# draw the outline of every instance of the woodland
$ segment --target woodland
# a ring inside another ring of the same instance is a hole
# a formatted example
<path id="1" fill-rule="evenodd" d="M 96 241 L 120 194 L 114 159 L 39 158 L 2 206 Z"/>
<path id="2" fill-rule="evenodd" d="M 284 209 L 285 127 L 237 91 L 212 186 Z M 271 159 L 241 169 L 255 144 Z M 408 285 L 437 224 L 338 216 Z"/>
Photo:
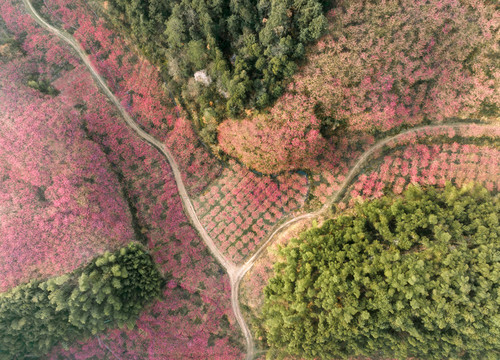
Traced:
<path id="1" fill-rule="evenodd" d="M 283 93 L 287 79 L 297 70 L 296 62 L 304 58 L 306 45 L 312 42 L 322 35 L 326 27 L 324 9 L 329 1 L 313 0 L 263 0 L 259 1 L 237 0 L 198 1 L 188 0 L 164 1 L 159 0 L 137 1 L 112 0 L 107 2 L 112 22 L 129 33 L 139 44 L 146 57 L 162 69 L 161 74 L 171 92 L 181 97 L 186 104 L 194 102 L 199 113 L 220 117 L 227 114 L 238 115 L 246 108 L 255 106 L 259 108 L 265 107 Z M 206 73 L 204 81 L 194 82 L 193 75 L 198 71 Z"/>
<path id="2" fill-rule="evenodd" d="M 71 273 L 52 278 L 44 282 L 32 281 L 0 294 L 0 315 L 2 327 L 0 354 L 3 358 L 15 354 L 19 357 L 39 356 L 45 354 L 56 344 L 62 341 L 68 342 L 87 337 L 103 331 L 107 328 L 127 325 L 133 329 L 135 320 L 146 303 L 159 296 L 162 279 L 151 257 L 140 245 L 131 243 L 113 254 L 107 252 L 97 258 L 91 263 Z"/>
<path id="3" fill-rule="evenodd" d="M 376 358 L 411 359 L 496 359 L 500 357 L 499 301 L 500 79 L 500 20 L 498 4 L 488 0 L 132 0 L 0 0 L 0 359 L 211 359 L 218 360 Z"/>
<path id="4" fill-rule="evenodd" d="M 448 358 L 495 359 L 499 357 L 498 294 L 500 230 L 498 218 L 500 211 L 500 199 L 498 195 L 493 196 L 483 187 L 471 185 L 458 189 L 448 184 L 443 190 L 411 186 L 399 197 L 384 197 L 357 205 L 352 215 L 339 216 L 301 234 L 282 249 L 274 269 L 275 274 L 265 289 L 265 303 L 262 311 L 264 335 L 275 352 L 269 356 L 279 358 L 285 354 L 310 359 L 344 358 L 353 356 L 440 359 Z"/>

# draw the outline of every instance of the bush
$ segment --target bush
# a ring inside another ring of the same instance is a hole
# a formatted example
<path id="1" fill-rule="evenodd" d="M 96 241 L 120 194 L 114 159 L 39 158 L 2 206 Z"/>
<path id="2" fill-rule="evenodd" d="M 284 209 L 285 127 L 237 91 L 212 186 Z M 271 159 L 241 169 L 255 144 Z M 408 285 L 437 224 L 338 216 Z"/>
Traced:
<path id="1" fill-rule="evenodd" d="M 39 91 L 44 94 L 55 96 L 59 94 L 59 91 L 46 79 L 41 78 L 39 74 L 32 74 L 29 78 L 28 83 L 27 81 L 27 86 Z"/>
<path id="2" fill-rule="evenodd" d="M 86 266 L 71 273 L 44 281 L 32 281 L 0 295 L 0 359 L 13 359 L 25 356 L 38 356 L 48 352 L 57 342 L 67 342 L 89 336 L 113 327 L 127 325 L 133 328 L 136 317 L 145 304 L 159 295 L 162 279 L 151 258 L 140 245 L 133 243 L 114 253 L 107 252 Z"/>
<path id="3" fill-rule="evenodd" d="M 399 198 L 386 197 L 359 205 L 354 214 L 327 221 L 321 227 L 308 230 L 281 251 L 282 261 L 275 266 L 275 274 L 265 289 L 264 324 L 268 344 L 274 349 L 270 356 L 289 354 L 310 359 L 330 359 L 335 357 L 364 356 L 375 358 L 402 358 L 413 357 L 425 359 L 463 358 L 468 359 L 498 359 L 500 355 L 499 295 L 500 251 L 498 215 L 500 211 L 500 195 L 493 196 L 481 186 L 468 186 L 460 189 L 447 185 L 443 191 L 411 187 Z"/>

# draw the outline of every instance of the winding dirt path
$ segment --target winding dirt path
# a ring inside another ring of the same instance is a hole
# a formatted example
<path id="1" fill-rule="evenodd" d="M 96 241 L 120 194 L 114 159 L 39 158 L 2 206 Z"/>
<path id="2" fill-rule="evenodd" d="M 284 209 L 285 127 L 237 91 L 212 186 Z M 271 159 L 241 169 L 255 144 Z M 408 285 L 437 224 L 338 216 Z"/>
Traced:
<path id="1" fill-rule="evenodd" d="M 225 258 L 216 246 L 202 225 L 195 211 L 184 184 L 178 166 L 170 152 L 164 144 L 146 132 L 134 121 L 123 107 L 118 99 L 108 87 L 106 82 L 94 68 L 89 59 L 85 51 L 76 41 L 71 35 L 52 26 L 43 19 L 34 8 L 29 0 L 22 0 L 26 7 L 30 15 L 34 18 L 37 23 L 57 36 L 71 46 L 77 53 L 96 81 L 97 84 L 119 111 L 129 127 L 133 129 L 139 136 L 162 153 L 167 159 L 172 169 L 176 183 L 184 208 L 192 223 L 219 263 L 229 272 L 234 272 L 235 268 L 234 264 Z"/>
<path id="2" fill-rule="evenodd" d="M 247 349 L 248 349 L 246 359 L 252 359 L 254 346 L 252 336 L 241 314 L 238 299 L 239 280 L 235 276 L 239 273 L 239 269 L 235 264 L 224 257 L 202 225 L 195 211 L 192 203 L 189 197 L 180 173 L 178 165 L 170 152 L 165 145 L 146 132 L 133 120 L 107 85 L 106 82 L 93 66 L 85 51 L 75 39 L 69 34 L 49 24 L 34 8 L 30 0 L 22 0 L 30 16 L 41 26 L 61 39 L 72 47 L 77 53 L 103 92 L 116 107 L 129 127 L 133 129 L 137 134 L 140 137 L 163 154 L 166 158 L 172 170 L 183 206 L 191 222 L 213 255 L 224 268 L 227 272 L 230 279 L 231 289 L 231 303 L 237 322 L 241 328 L 246 341 Z"/>
<path id="3" fill-rule="evenodd" d="M 236 319 L 242 330 L 247 346 L 246 360 L 252 360 L 256 354 L 252 335 L 242 315 L 238 298 L 239 288 L 241 281 L 246 273 L 251 269 L 256 261 L 264 251 L 275 239 L 276 235 L 291 225 L 301 220 L 314 218 L 326 213 L 333 204 L 338 201 L 341 195 L 347 188 L 359 171 L 376 151 L 381 149 L 392 140 L 405 135 L 429 129 L 454 128 L 470 125 L 472 123 L 453 123 L 438 125 L 421 126 L 382 140 L 363 153 L 353 166 L 342 183 L 338 191 L 317 211 L 296 216 L 282 224 L 273 231 L 261 247 L 243 265 L 238 266 L 226 258 L 217 247 L 202 225 L 195 211 L 184 184 L 177 164 L 171 153 L 164 144 L 146 132 L 133 120 L 107 85 L 106 82 L 93 66 L 85 51 L 71 35 L 64 31 L 56 28 L 45 21 L 34 8 L 29 0 L 22 0 L 29 14 L 38 24 L 58 37 L 71 46 L 77 53 L 103 92 L 116 107 L 129 127 L 133 129 L 137 135 L 159 151 L 165 156 L 172 170 L 183 206 L 190 220 L 215 258 L 226 270 L 230 279 L 231 289 L 231 305 Z"/>
<path id="4" fill-rule="evenodd" d="M 232 295 L 231 299 L 233 304 L 233 309 L 237 317 L 242 317 L 237 294 L 241 282 L 246 273 L 251 269 L 257 260 L 268 246 L 275 240 L 276 235 L 295 223 L 305 219 L 312 219 L 320 216 L 328 211 L 332 205 L 339 201 L 342 194 L 347 189 L 351 182 L 374 153 L 381 149 L 391 141 L 412 133 L 417 133 L 421 131 L 436 129 L 446 129 L 451 128 L 455 129 L 475 124 L 471 121 L 469 122 L 464 121 L 452 123 L 429 125 L 417 127 L 411 129 L 381 140 L 365 151 L 352 167 L 340 187 L 320 209 L 316 211 L 299 215 L 289 220 L 282 224 L 271 233 L 268 238 L 254 254 L 242 265 L 238 269 L 233 278 L 232 289 L 237 293 Z M 253 338 L 250 343 L 252 346 L 247 353 L 251 353 L 252 358 L 247 356 L 247 360 L 252 360 L 255 353 L 253 346 Z M 239 324 L 243 324 L 243 331 L 251 334 L 243 318 Z M 498 128 L 498 125 L 480 125 L 487 128 Z"/>

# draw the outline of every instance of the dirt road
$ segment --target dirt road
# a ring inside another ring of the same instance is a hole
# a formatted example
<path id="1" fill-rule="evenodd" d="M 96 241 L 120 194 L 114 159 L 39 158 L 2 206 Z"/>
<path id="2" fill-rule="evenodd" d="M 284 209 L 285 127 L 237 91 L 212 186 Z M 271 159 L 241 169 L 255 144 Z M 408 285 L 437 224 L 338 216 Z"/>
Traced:
<path id="1" fill-rule="evenodd" d="M 364 152 L 351 169 L 337 192 L 326 202 L 322 208 L 314 212 L 303 214 L 295 217 L 282 224 L 274 230 L 260 248 L 243 265 L 237 266 L 223 255 L 217 247 L 202 225 L 196 213 L 186 190 L 178 165 L 170 152 L 165 145 L 146 132 L 136 123 L 122 106 L 120 102 L 107 85 L 106 82 L 93 66 L 85 51 L 80 45 L 70 34 L 51 25 L 43 19 L 33 7 L 29 0 L 22 0 L 30 14 L 36 22 L 71 46 L 76 52 L 90 72 L 99 87 L 116 107 L 129 127 L 140 137 L 163 154 L 166 158 L 172 170 L 184 209 L 191 222 L 213 255 L 226 271 L 230 279 L 231 287 L 231 304 L 236 319 L 241 328 L 246 341 L 247 349 L 246 360 L 253 360 L 255 353 L 255 348 L 252 335 L 241 313 L 238 297 L 240 283 L 243 277 L 251 268 L 264 251 L 275 239 L 276 235 L 296 222 L 306 219 L 312 219 L 326 213 L 331 206 L 340 199 L 341 194 L 346 190 L 350 183 L 373 154 L 384 147 L 390 141 L 405 135 L 428 129 L 453 128 L 470 125 L 466 123 L 454 123 L 439 125 L 431 125 L 415 128 L 380 141 Z"/>

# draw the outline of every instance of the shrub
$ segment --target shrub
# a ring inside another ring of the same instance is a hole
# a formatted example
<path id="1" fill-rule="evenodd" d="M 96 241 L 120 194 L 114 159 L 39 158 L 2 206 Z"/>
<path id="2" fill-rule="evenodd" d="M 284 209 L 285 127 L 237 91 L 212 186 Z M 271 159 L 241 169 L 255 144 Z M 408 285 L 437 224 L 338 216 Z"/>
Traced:
<path id="1" fill-rule="evenodd" d="M 92 335 L 117 325 L 121 327 L 125 325 L 132 327 L 140 311 L 147 302 L 159 295 L 162 279 L 150 256 L 140 245 L 133 243 L 113 253 L 107 252 L 86 266 L 73 272 L 44 281 L 34 281 L 14 288 L 8 292 L 0 294 L 0 355 L 1 359 L 19 358 L 23 356 L 36 356 L 46 353 L 58 342 L 64 342 Z"/>
<path id="2" fill-rule="evenodd" d="M 365 356 L 379 358 L 402 358 L 413 357 L 429 359 L 459 358 L 472 359 L 496 359 L 500 356 L 499 297 L 499 255 L 500 250 L 498 216 L 500 209 L 500 196 L 494 196 L 478 185 L 457 189 L 449 184 L 442 192 L 432 188 L 425 191 L 418 187 L 410 187 L 401 198 L 386 197 L 359 205 L 354 214 L 327 221 L 320 227 L 308 230 L 281 251 L 282 260 L 275 267 L 275 274 L 265 289 L 266 298 L 263 313 L 267 341 L 274 351 L 310 359 L 356 356 Z"/>

